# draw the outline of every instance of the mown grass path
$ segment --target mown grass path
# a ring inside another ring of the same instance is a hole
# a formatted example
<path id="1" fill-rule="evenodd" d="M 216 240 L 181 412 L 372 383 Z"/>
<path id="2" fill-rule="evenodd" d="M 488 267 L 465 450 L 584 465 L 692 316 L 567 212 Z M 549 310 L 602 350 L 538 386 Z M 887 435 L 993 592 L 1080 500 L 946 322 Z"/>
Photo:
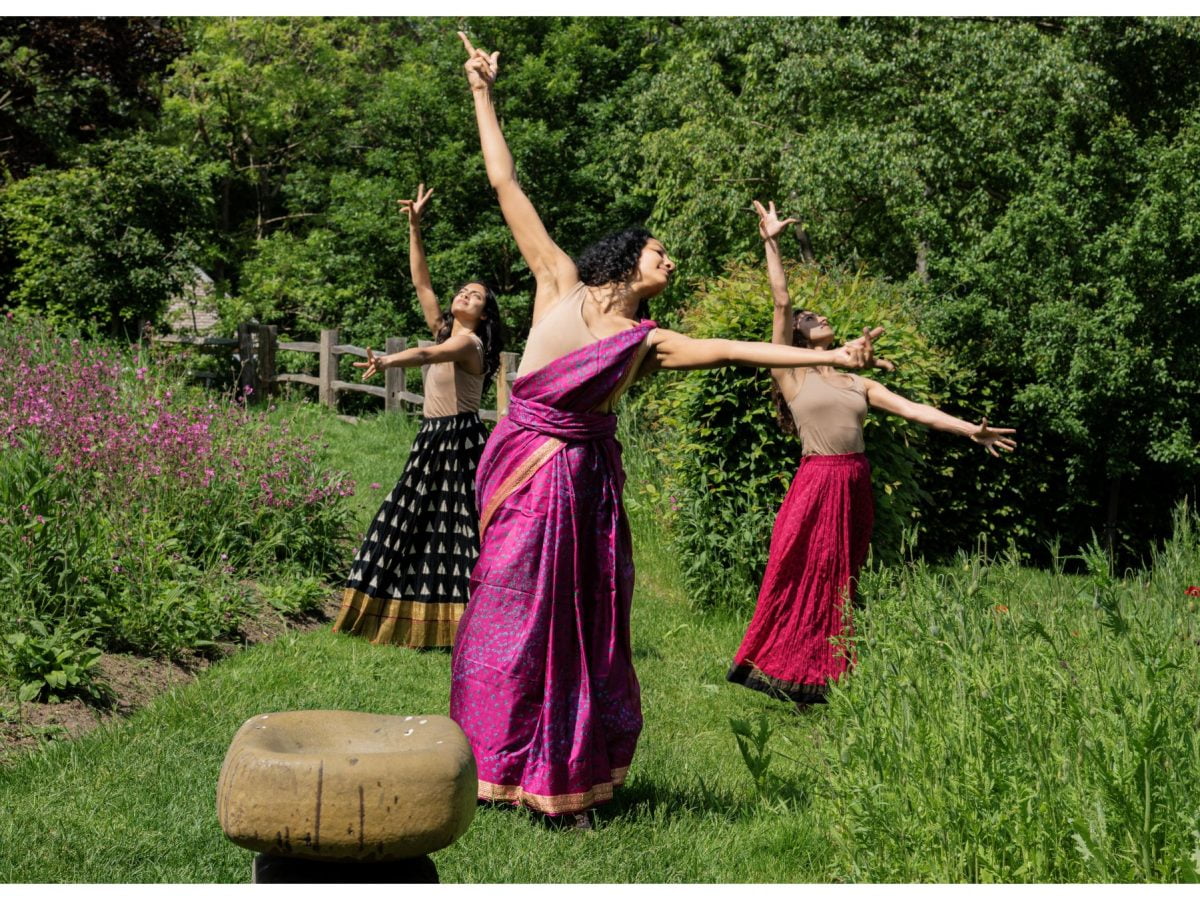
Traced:
<path id="1" fill-rule="evenodd" d="M 970 560 L 938 571 L 916 566 L 874 573 L 863 586 L 870 606 L 859 616 L 859 667 L 829 706 L 804 715 L 724 681 L 726 665 L 741 636 L 742 613 L 693 611 L 679 588 L 659 509 L 633 486 L 653 465 L 626 442 L 638 575 L 632 636 L 646 722 L 628 785 L 602 810 L 594 833 L 553 833 L 519 809 L 481 808 L 467 835 L 434 857 L 444 882 L 1178 880 L 1193 877 L 1200 852 L 1198 811 L 1200 680 L 1196 615 L 1176 583 L 1198 568 L 1195 535 L 1184 533 L 1145 579 L 1077 578 Z M 215 782 L 229 739 L 254 714 L 287 709 L 337 708 L 396 714 L 447 713 L 449 654 L 380 647 L 324 630 L 290 634 L 226 660 L 124 721 L 72 742 L 55 744 L 0 769 L 0 881 L 245 882 L 252 856 L 224 839 L 215 817 Z M 354 427 L 306 410 L 302 418 L 331 437 L 335 459 L 358 479 L 361 522 L 365 522 L 399 470 L 412 425 L 370 418 Z M 756 785 L 738 750 L 729 719 L 765 723 L 772 760 Z"/>

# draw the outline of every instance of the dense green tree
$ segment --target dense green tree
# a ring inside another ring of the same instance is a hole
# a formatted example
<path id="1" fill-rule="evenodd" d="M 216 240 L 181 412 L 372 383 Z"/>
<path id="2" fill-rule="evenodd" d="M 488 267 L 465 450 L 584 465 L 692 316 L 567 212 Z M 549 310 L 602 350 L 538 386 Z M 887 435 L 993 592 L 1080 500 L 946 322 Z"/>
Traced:
<path id="1" fill-rule="evenodd" d="M 949 354 L 958 373 L 946 399 L 968 416 L 987 414 L 1021 429 L 1020 464 L 988 473 L 977 455 L 930 436 L 940 475 L 925 482 L 930 498 L 923 547 L 948 552 L 983 534 L 1037 553 L 1057 534 L 1075 547 L 1100 530 L 1113 542 L 1151 536 L 1168 526 L 1169 500 L 1194 491 L 1200 468 L 1195 380 L 1185 365 L 1197 352 L 1200 89 L 1200 23 L 1193 19 L 1123 18 L 482 18 L 256 18 L 33 20 L 0 24 L 0 126 L 29 137 L 17 166 L 14 141 L 0 142 L 14 179 L 36 162 L 79 168 L 14 181 L 0 215 L 0 290 L 16 303 L 119 320 L 130 310 L 153 310 L 175 274 L 151 284 L 152 259 L 178 274 L 188 258 L 216 275 L 226 323 L 254 314 L 296 334 L 336 325 L 355 343 L 423 330 L 407 274 L 405 221 L 394 205 L 423 181 L 437 192 L 424 230 L 435 286 L 442 293 L 478 277 L 496 286 L 518 339 L 527 323 L 530 280 L 484 176 L 455 30 L 465 25 L 479 45 L 502 52 L 498 105 L 521 178 L 553 235 L 571 253 L 609 229 L 645 221 L 680 262 L 680 278 L 655 304 L 654 317 L 669 324 L 690 305 L 690 294 L 755 248 L 749 200 L 770 199 L 803 222 L 796 232 L 804 261 L 865 267 L 870 276 L 906 286 L 915 327 Z M 132 232 L 107 200 L 73 220 L 57 197 L 79 201 L 114 174 L 114 159 L 129 159 L 130 185 L 162 165 L 165 178 Z M 91 136 L 125 138 L 129 150 L 79 156 Z M 156 234 L 158 250 L 130 243 L 141 234 Z M 158 78 L 170 63 L 158 120 Z M 87 286 L 87 302 L 56 292 Z M 170 160 L 195 161 L 186 179 Z"/>
<path id="2" fill-rule="evenodd" d="M 223 166 L 217 202 L 221 249 L 213 273 L 230 288 L 229 315 L 254 313 L 300 331 L 339 323 L 350 336 L 366 339 L 382 325 L 411 332 L 423 330 L 407 276 L 407 225 L 394 204 L 424 182 L 437 192 L 425 231 L 435 287 L 447 292 L 466 279 L 484 278 L 504 296 L 521 335 L 531 279 L 499 213 L 483 170 L 455 32 L 462 22 L 448 19 L 231 20 L 201 19 L 189 23 L 192 52 L 176 66 L 165 104 L 165 132 Z M 658 20 L 473 19 L 469 26 L 484 42 L 502 48 L 504 79 L 501 107 L 522 178 L 554 234 L 572 251 L 608 229 L 644 219 L 650 207 L 631 202 L 628 186 L 638 173 L 614 167 L 611 131 L 626 118 L 662 44 Z"/>
<path id="3" fill-rule="evenodd" d="M 1169 527 L 1170 499 L 1194 490 L 1198 468 L 1195 383 L 1184 363 L 1196 355 L 1197 245 L 1194 186 L 1183 173 L 1194 163 L 1195 120 L 1200 107 L 1200 25 L 1193 20 L 720 19 L 686 23 L 685 38 L 638 100 L 639 112 L 631 143 L 656 191 L 652 223 L 678 255 L 707 272 L 751 243 L 739 213 L 750 195 L 773 198 L 805 222 L 800 236 L 817 259 L 865 261 L 874 273 L 923 284 L 925 325 L 969 373 L 958 387 L 971 403 L 1022 429 L 1024 470 L 1011 466 L 997 482 L 981 479 L 977 460 L 951 449 L 945 485 L 933 500 L 960 513 L 935 520 L 958 525 L 931 538 L 935 546 L 953 548 L 980 531 L 1037 553 L 1057 533 L 1074 546 L 1103 530 L 1111 542 Z"/>
<path id="4" fill-rule="evenodd" d="M 61 170 L 51 170 L 23 179 L 0 193 L 0 233 L 7 255 L 16 261 L 8 304 L 39 311 L 52 321 L 91 320 L 108 332 L 135 336 L 138 319 L 158 319 L 170 297 L 195 279 L 194 266 L 207 235 L 209 186 L 205 172 L 182 151 L 135 140 L 99 144 L 88 153 L 89 164 Z"/>
<path id="5" fill-rule="evenodd" d="M 101 17 L 14 17 L 0 17 L 0 173 L 6 179 L 24 177 L 37 165 L 58 166 L 74 161 L 78 148 L 100 140 L 114 138 L 139 126 L 152 126 L 158 107 L 162 74 L 183 49 L 181 35 L 171 22 L 153 18 Z"/>

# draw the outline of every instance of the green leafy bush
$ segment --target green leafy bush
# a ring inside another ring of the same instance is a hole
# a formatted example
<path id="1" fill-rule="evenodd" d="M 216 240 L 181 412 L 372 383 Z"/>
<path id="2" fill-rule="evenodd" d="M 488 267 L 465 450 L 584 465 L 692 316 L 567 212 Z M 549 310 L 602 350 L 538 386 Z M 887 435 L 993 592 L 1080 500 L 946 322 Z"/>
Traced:
<path id="1" fill-rule="evenodd" d="M 0 255 L 13 259 L 9 304 L 40 312 L 55 322 L 94 320 L 112 333 L 135 330 L 138 318 L 158 319 L 169 299 L 191 281 L 208 228 L 208 175 L 184 150 L 158 146 L 141 138 L 103 144 L 91 151 L 92 164 L 34 175 L 8 186 L 0 195 Z"/>
<path id="2" fill-rule="evenodd" d="M 301 578 L 294 577 L 259 585 L 259 595 L 263 602 L 285 616 L 300 616 L 320 611 L 329 594 L 329 590 L 318 578 L 308 576 Z"/>
<path id="3" fill-rule="evenodd" d="M 69 630 L 60 626 L 51 631 L 40 620 L 31 620 L 19 631 L 6 634 L 0 647 L 0 673 L 17 683 L 17 698 L 23 702 L 38 700 L 58 701 L 69 697 L 82 695 L 100 703 L 111 698 L 111 689 L 100 679 L 97 669 L 102 651 L 89 645 L 90 636 L 87 630 Z"/>
<path id="4" fill-rule="evenodd" d="M 660 381 L 644 400 L 658 419 L 662 457 L 671 472 L 668 492 L 675 512 L 674 535 L 689 590 L 699 606 L 753 603 L 764 567 L 774 518 L 800 459 L 800 443 L 779 430 L 770 396 L 770 375 L 750 368 L 696 371 Z M 878 352 L 897 363 L 897 372 L 881 377 L 912 401 L 940 403 L 950 371 L 940 353 L 928 345 L 919 331 L 910 297 L 905 288 L 845 270 L 798 266 L 791 269 L 788 282 L 797 308 L 810 308 L 829 316 L 840 337 L 853 338 L 864 325 L 881 325 L 887 330 Z M 876 499 L 875 554 L 888 560 L 899 557 L 906 531 L 915 533 L 925 465 L 918 451 L 925 430 L 898 418 L 872 415 L 864 428 Z M 734 265 L 722 277 L 702 286 L 684 319 L 691 336 L 770 340 L 772 305 L 764 271 L 758 266 Z"/>

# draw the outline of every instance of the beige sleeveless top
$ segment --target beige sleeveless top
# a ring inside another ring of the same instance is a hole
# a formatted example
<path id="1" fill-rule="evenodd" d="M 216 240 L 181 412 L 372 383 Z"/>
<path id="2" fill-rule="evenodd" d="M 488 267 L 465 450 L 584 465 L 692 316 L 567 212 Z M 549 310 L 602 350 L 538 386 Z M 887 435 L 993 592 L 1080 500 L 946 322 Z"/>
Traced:
<path id="1" fill-rule="evenodd" d="M 583 304 L 587 295 L 586 286 L 580 281 L 550 309 L 530 330 L 517 374 L 520 377 L 537 370 L 565 355 L 599 339 L 591 332 L 583 318 Z"/>
<path id="2" fill-rule="evenodd" d="M 472 374 L 463 367 L 451 361 L 429 364 L 424 381 L 424 418 L 437 418 L 467 412 L 475 412 L 479 409 L 485 380 L 483 374 Z M 485 367 L 483 344 L 478 336 L 470 334 L 480 356 L 481 367 Z"/>
<path id="3" fill-rule="evenodd" d="M 590 330 L 583 317 L 583 305 L 587 296 L 587 287 L 579 281 L 531 328 L 517 374 L 518 378 L 540 369 L 565 355 L 602 339 Z M 615 391 L 594 412 L 611 412 L 617 400 L 639 375 L 641 364 L 649 348 L 650 331 L 638 352 L 638 357 L 630 367 L 629 372 Z"/>
<path id="4" fill-rule="evenodd" d="M 844 386 L 831 382 L 817 373 L 800 369 L 795 371 L 795 380 L 800 382 L 799 388 L 787 402 L 800 435 L 803 455 L 838 455 L 864 452 L 863 427 L 868 407 L 865 385 L 861 377 L 854 375 L 837 375 L 836 380 L 850 379 Z"/>

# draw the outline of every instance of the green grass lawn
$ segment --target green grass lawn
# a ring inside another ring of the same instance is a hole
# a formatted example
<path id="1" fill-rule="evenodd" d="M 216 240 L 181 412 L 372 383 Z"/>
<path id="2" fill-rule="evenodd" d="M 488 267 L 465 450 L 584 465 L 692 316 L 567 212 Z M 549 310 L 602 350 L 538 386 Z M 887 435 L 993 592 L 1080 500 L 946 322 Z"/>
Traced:
<path id="1" fill-rule="evenodd" d="M 683 594 L 658 503 L 635 484 L 654 475 L 653 463 L 625 437 L 638 571 L 632 638 L 647 720 L 627 786 L 600 813 L 596 832 L 551 832 L 522 810 L 482 807 L 466 836 L 434 857 L 444 882 L 907 881 L 1173 881 L 1194 879 L 1200 860 L 1200 660 L 1200 620 L 1183 589 L 1200 580 L 1198 541 L 1187 519 L 1152 571 L 1114 580 L 1101 570 L 1077 577 L 968 558 L 936 570 L 920 564 L 869 573 L 862 588 L 868 606 L 857 616 L 858 668 L 828 706 L 803 715 L 723 680 L 748 611 L 696 612 Z M 0 880 L 11 882 L 244 882 L 252 855 L 225 840 L 215 818 L 215 785 L 226 747 L 241 722 L 259 713 L 291 709 L 335 708 L 395 714 L 447 713 L 450 654 L 374 646 L 324 630 L 291 634 L 231 657 L 129 718 L 76 741 L 52 744 L 0 769 Z M 356 513 L 364 525 L 398 474 L 416 423 L 378 416 L 349 426 L 315 407 L 288 405 L 277 412 L 329 437 L 333 462 L 359 480 Z M 729 720 L 742 719 L 765 736 L 766 771 L 754 779 L 740 752 Z"/>

